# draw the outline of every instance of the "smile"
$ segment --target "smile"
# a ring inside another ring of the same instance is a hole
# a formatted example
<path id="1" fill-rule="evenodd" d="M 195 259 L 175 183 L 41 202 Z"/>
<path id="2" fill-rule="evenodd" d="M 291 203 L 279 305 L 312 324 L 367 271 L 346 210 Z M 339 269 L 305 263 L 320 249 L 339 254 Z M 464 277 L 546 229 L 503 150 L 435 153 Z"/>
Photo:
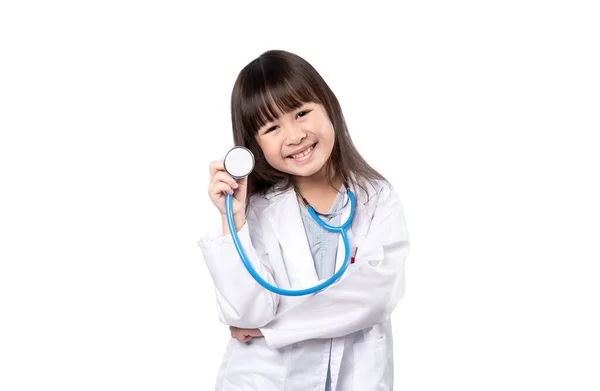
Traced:
<path id="1" fill-rule="evenodd" d="M 299 153 L 298 154 L 290 155 L 289 158 L 291 158 L 295 160 L 301 160 L 306 157 L 309 156 L 314 149 L 316 145 L 316 143 L 315 143 Z"/>

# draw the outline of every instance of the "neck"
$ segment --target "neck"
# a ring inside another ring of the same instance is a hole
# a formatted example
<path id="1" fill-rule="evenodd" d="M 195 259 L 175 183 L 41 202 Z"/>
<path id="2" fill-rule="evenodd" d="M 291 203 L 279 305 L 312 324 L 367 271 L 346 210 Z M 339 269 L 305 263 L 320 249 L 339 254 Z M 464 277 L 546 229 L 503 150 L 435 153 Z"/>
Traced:
<path id="1" fill-rule="evenodd" d="M 297 190 L 301 194 L 297 197 L 300 203 L 303 197 L 310 206 L 318 213 L 328 213 L 338 194 L 338 190 L 342 184 L 341 176 L 339 175 L 333 174 L 328 181 L 322 170 L 318 173 L 309 177 L 293 177 L 292 181 Z"/>
<path id="2" fill-rule="evenodd" d="M 329 180 L 326 175 L 324 168 L 310 177 L 302 177 L 296 176 L 292 178 L 292 182 L 294 185 L 301 193 L 317 191 L 325 191 L 332 188 L 337 191 L 343 183 L 340 175 L 334 172 L 331 173 Z"/>

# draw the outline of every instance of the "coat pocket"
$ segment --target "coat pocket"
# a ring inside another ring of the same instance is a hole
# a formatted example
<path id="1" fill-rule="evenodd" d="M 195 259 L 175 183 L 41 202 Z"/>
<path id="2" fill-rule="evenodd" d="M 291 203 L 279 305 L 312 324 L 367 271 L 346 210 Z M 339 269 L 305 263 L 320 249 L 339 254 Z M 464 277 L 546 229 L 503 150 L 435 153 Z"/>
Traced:
<path id="1" fill-rule="evenodd" d="M 388 350 L 392 348 L 387 346 L 387 340 L 386 335 L 383 335 L 377 339 L 358 342 L 353 345 L 354 364 L 353 383 L 353 391 L 392 391 L 392 382 L 393 364 Z"/>
<path id="2" fill-rule="evenodd" d="M 223 385 L 222 389 L 216 388 L 220 391 L 259 390 L 283 390 L 286 378 L 289 353 L 289 348 L 285 347 L 280 349 L 269 349 L 264 338 L 255 338 L 246 344 L 233 339 L 229 342 L 232 346 L 231 352 L 221 370 L 222 374 L 219 375 Z"/>

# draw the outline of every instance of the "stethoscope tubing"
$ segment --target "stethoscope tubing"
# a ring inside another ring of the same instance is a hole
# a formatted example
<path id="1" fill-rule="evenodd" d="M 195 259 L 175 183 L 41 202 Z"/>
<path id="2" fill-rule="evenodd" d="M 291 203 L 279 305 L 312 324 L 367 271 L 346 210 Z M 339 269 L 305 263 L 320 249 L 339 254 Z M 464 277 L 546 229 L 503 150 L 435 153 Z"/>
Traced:
<path id="1" fill-rule="evenodd" d="M 234 244 L 243 264 L 249 273 L 261 286 L 270 291 L 277 294 L 287 296 L 300 296 L 314 293 L 324 289 L 332 284 L 340 278 L 346 270 L 349 264 L 350 256 L 350 246 L 346 231 L 352 220 L 354 215 L 355 203 L 356 203 L 354 194 L 349 190 L 347 193 L 351 202 L 351 208 L 349 217 L 343 225 L 338 227 L 328 225 L 319 218 L 312 207 L 308 207 L 309 213 L 321 227 L 331 232 L 339 232 L 343 240 L 345 251 L 345 256 L 344 261 L 339 270 L 328 279 L 317 285 L 312 287 L 298 290 L 291 290 L 279 288 L 272 285 L 267 282 L 257 273 L 248 260 L 245 252 L 240 242 L 234 222 L 232 210 L 232 194 L 226 194 L 226 214 L 228 226 Z"/>

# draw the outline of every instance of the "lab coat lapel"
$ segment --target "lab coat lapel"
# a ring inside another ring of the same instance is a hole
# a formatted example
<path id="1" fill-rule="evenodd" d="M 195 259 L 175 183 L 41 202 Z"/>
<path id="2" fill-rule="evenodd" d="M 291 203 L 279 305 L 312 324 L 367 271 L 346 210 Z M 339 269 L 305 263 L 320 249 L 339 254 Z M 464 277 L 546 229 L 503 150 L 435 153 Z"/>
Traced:
<path id="1" fill-rule="evenodd" d="M 343 239 L 341 234 L 339 234 L 335 267 L 335 273 L 339 270 L 343 264 L 345 257 L 346 251 Z M 349 227 L 346 231 L 348 238 L 350 246 L 350 257 L 354 256 L 353 255 L 354 248 L 352 245 L 352 232 L 351 228 L 355 222 L 356 215 L 358 211 L 357 205 L 355 205 L 355 215 L 353 220 Z M 350 203 L 348 199 L 347 205 L 343 208 L 339 226 L 346 222 L 350 215 Z M 346 194 L 344 197 L 348 197 Z"/>
<path id="2" fill-rule="evenodd" d="M 350 189 L 354 192 L 356 201 L 354 215 L 351 223 L 346 232 L 349 242 L 350 258 L 355 256 L 358 244 L 365 235 L 367 231 L 374 212 L 375 202 L 375 190 L 370 184 L 366 191 L 359 187 L 355 187 L 350 184 Z M 336 260 L 336 272 L 340 269 L 343 264 L 345 256 L 345 248 L 343 240 L 340 233 L 339 237 Z M 348 218 L 350 214 L 350 207 L 349 203 L 344 208 L 340 222 L 341 226 Z"/>
<path id="3" fill-rule="evenodd" d="M 314 262 L 307 239 L 295 192 L 291 189 L 278 196 L 276 201 L 268 210 L 270 222 L 273 230 L 281 246 L 286 270 L 292 289 L 300 289 L 310 287 L 316 285 L 319 280 L 314 266 Z"/>

